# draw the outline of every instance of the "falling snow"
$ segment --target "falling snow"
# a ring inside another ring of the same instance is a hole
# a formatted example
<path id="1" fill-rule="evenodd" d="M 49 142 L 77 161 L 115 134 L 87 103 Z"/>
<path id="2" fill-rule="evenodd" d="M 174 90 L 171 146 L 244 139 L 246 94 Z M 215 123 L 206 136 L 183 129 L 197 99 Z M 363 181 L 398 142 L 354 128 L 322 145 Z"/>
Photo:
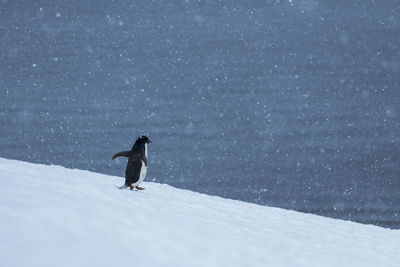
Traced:
<path id="1" fill-rule="evenodd" d="M 149 134 L 153 142 L 149 148 L 149 177 L 155 181 L 214 195 L 395 228 L 399 228 L 400 184 L 400 5 L 399 0 L 377 1 L 280 0 L 258 1 L 87 1 L 30 1 L 25 3 L 3 0 L 0 7 L 0 138 L 1 157 L 44 163 L 49 163 L 123 176 L 125 163 L 110 161 L 114 153 L 131 146 L 137 135 Z"/>

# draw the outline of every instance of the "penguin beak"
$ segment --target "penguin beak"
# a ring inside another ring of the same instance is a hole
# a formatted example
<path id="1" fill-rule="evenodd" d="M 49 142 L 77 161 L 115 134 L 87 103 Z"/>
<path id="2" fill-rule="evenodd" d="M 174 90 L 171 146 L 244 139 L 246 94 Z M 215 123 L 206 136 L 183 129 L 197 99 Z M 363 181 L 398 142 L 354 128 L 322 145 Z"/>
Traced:
<path id="1" fill-rule="evenodd" d="M 147 142 L 147 143 L 151 143 L 152 142 L 149 138 Z"/>

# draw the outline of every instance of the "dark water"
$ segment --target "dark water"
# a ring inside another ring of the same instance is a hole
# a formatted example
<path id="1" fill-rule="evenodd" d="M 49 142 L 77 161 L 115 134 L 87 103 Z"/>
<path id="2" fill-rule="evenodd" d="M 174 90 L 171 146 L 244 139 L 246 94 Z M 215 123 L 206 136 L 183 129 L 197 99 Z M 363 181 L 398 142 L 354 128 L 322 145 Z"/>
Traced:
<path id="1" fill-rule="evenodd" d="M 10 1 L 0 0 L 0 157 L 52 164 L 123 176 L 126 160 L 111 161 L 111 156 L 117 151 L 129 149 L 138 135 L 147 133 L 153 141 L 149 149 L 149 167 L 147 179 L 210 194 L 399 229 L 400 221 L 400 4 L 398 0 L 378 1 L 283 1 Z"/>

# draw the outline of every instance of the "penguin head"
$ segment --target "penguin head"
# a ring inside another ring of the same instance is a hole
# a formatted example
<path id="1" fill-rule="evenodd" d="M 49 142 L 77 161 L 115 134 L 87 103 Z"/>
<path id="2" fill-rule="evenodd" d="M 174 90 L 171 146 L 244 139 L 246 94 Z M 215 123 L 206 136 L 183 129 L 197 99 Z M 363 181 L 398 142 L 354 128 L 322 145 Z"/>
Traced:
<path id="1" fill-rule="evenodd" d="M 152 142 L 148 137 L 143 135 L 144 136 L 141 136 L 137 139 L 135 143 L 139 144 L 143 144 L 143 145 L 147 143 L 151 143 Z"/>

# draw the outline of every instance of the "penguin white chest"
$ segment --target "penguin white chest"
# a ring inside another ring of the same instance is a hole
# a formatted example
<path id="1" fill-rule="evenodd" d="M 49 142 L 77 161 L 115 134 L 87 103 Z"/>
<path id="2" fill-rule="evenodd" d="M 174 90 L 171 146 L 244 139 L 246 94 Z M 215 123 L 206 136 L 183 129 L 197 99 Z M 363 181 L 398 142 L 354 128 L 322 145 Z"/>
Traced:
<path id="1" fill-rule="evenodd" d="M 144 162 L 145 161 L 142 161 L 142 165 L 140 174 L 140 178 L 144 177 L 142 178 L 144 179 L 147 173 L 147 167 Z"/>
<path id="2" fill-rule="evenodd" d="M 142 165 L 141 167 L 139 180 L 137 181 L 136 185 L 140 184 L 145 178 L 147 173 L 147 168 L 144 161 L 142 161 Z"/>
<path id="3" fill-rule="evenodd" d="M 142 159 L 141 164 L 142 162 L 140 171 L 139 180 L 133 185 L 135 186 L 139 185 L 145 178 L 147 173 L 147 167 L 144 161 Z M 147 142 L 145 145 L 145 156 L 147 160 Z"/>

